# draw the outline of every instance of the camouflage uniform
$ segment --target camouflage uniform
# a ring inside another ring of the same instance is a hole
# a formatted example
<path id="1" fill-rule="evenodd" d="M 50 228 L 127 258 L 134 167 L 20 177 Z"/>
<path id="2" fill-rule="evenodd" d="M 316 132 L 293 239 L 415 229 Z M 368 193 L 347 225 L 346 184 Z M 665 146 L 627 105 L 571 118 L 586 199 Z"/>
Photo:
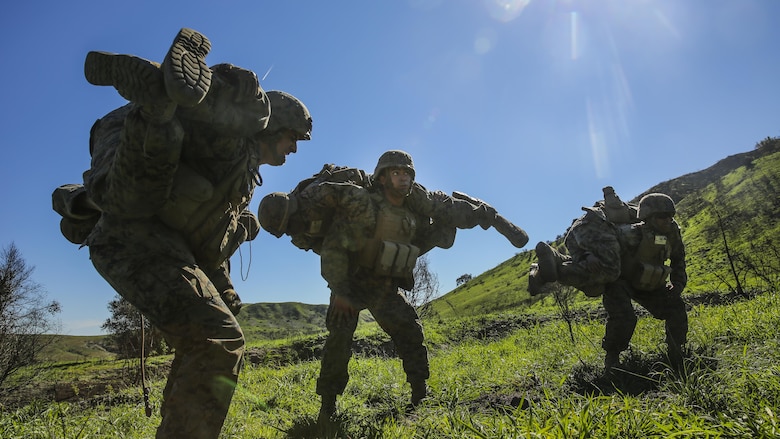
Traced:
<path id="1" fill-rule="evenodd" d="M 564 267 L 559 268 L 559 280 L 562 284 L 574 286 L 590 295 L 599 295 L 603 290 L 604 284 L 616 280 L 620 272 L 620 247 L 617 231 L 614 225 L 608 221 L 602 212 L 594 209 L 589 211 L 574 222 L 566 235 L 564 242 L 572 260 L 563 263 Z M 594 271 L 588 268 L 586 262 L 587 257 L 592 254 L 598 257 L 598 269 Z"/>
<path id="2" fill-rule="evenodd" d="M 542 241 L 538 243 L 536 249 L 538 260 L 536 267 L 532 266 L 529 276 L 529 292 L 533 295 L 540 293 L 542 283 L 557 281 L 562 284 L 575 287 L 591 297 L 598 297 L 603 293 L 605 284 L 617 280 L 620 273 L 621 261 L 621 246 L 619 240 L 619 230 L 615 225 L 636 222 L 636 206 L 621 202 L 611 186 L 603 188 L 605 199 L 595 203 L 593 207 L 583 207 L 585 214 L 573 221 L 564 238 L 564 243 L 568 254 L 562 254 Z"/>
<path id="3" fill-rule="evenodd" d="M 175 99 L 167 81 L 162 88 L 162 77 L 171 73 L 153 63 L 130 56 L 90 52 L 84 69 L 89 81 L 97 85 L 113 85 L 121 94 L 133 102 L 106 115 L 95 123 L 90 134 L 91 169 L 83 174 L 87 195 L 101 213 L 86 240 L 94 267 L 118 293 L 145 315 L 162 333 L 175 354 L 164 393 L 157 438 L 218 438 L 241 370 L 245 339 L 236 317 L 240 304 L 229 276 L 229 258 L 243 241 L 254 239 L 260 227 L 256 217 L 246 209 L 260 179 L 261 149 L 279 135 L 269 129 L 271 92 L 262 91 L 253 72 L 227 65 L 216 66 L 201 74 L 201 81 L 195 84 L 208 92 L 196 106 L 185 106 Z M 193 46 L 206 38 L 189 29 L 182 29 L 166 58 L 195 52 Z M 172 73 L 177 75 L 198 70 L 194 63 Z M 195 56 L 200 64 L 209 46 Z M 282 92 L 275 92 L 274 99 L 287 98 Z M 308 140 L 308 132 L 295 134 Z M 172 61 L 186 64 L 187 58 Z M 147 95 L 149 90 L 157 90 L 157 94 Z M 185 94 L 195 88 L 184 88 Z"/>
<path id="4" fill-rule="evenodd" d="M 602 299 L 603 305 L 608 315 L 605 334 L 601 346 L 608 352 L 619 352 L 627 349 L 638 319 L 630 301 L 634 300 L 641 305 L 656 318 L 665 321 L 666 341 L 669 347 L 681 346 L 686 343 L 688 326 L 688 321 L 685 302 L 680 295 L 687 283 L 685 252 L 679 227 L 675 221 L 673 232 L 666 234 L 670 251 L 669 259 L 671 270 L 669 281 L 673 289 L 663 285 L 650 291 L 644 291 L 633 286 L 631 281 L 637 276 L 635 268 L 636 261 L 633 257 L 637 252 L 644 235 L 652 235 L 651 227 L 646 223 L 621 226 L 621 244 L 623 248 L 623 272 L 616 282 L 608 284 Z"/>
<path id="5" fill-rule="evenodd" d="M 608 315 L 602 346 L 606 352 L 605 366 L 607 370 L 619 363 L 619 353 L 627 348 L 636 327 L 637 317 L 632 305 L 632 300 L 643 306 L 653 317 L 665 321 L 665 327 L 668 358 L 674 368 L 682 365 L 682 349 L 687 340 L 688 320 L 685 302 L 681 295 L 687 283 L 685 251 L 679 226 L 672 218 L 675 212 L 674 202 L 667 195 L 653 193 L 641 198 L 639 205 L 639 218 L 644 222 L 620 226 L 621 264 L 621 274 L 617 281 L 608 284 L 601 301 Z"/>
<path id="6" fill-rule="evenodd" d="M 418 315 L 399 287 L 403 284 L 408 287 L 408 278 L 376 275 L 361 263 L 359 251 L 346 252 L 344 244 L 350 241 L 340 238 L 346 234 L 340 231 L 326 237 L 323 243 L 321 255 L 322 273 L 331 290 L 331 303 L 337 296 L 346 297 L 356 311 L 368 309 L 379 325 L 391 338 L 403 363 L 404 370 L 410 383 L 424 382 L 429 376 L 429 367 L 422 326 Z M 325 324 L 329 332 L 323 351 L 321 370 L 317 385 L 317 393 L 321 395 L 337 395 L 342 393 L 348 381 L 348 363 L 351 356 L 352 339 L 358 322 L 357 313 L 346 322 L 335 322 L 330 308 Z M 386 202 L 381 194 L 372 194 L 370 198 L 375 213 Z M 367 224 L 367 230 L 373 231 L 373 218 L 371 223 Z"/>
<path id="7" fill-rule="evenodd" d="M 118 293 L 135 306 L 162 332 L 176 354 L 164 393 L 158 437 L 193 437 L 216 438 L 224 421 L 241 366 L 245 338 L 236 319 L 219 294 L 231 287 L 226 264 L 229 252 L 209 252 L 204 248 L 193 249 L 195 235 L 183 233 L 164 222 L 158 214 L 166 203 L 174 185 L 184 139 L 183 131 L 177 123 L 156 126 L 145 121 L 138 110 L 127 106 L 120 126 L 112 116 L 97 122 L 92 141 L 97 150 L 118 138 L 122 139 L 107 175 L 97 177 L 89 175 L 84 179 L 87 190 L 104 213 L 85 242 L 89 247 L 91 260 L 98 271 Z M 251 198 L 251 175 L 244 174 L 232 183 L 243 190 L 236 193 L 214 193 L 215 197 L 223 197 L 222 207 L 230 206 L 229 201 L 239 201 L 231 212 L 237 217 Z M 216 239 L 219 235 L 227 241 L 239 242 L 229 222 L 222 227 L 209 230 Z M 239 156 L 233 159 L 248 169 L 252 158 Z M 94 157 L 101 158 L 99 150 Z M 205 236 L 196 237 L 205 242 Z"/>
<path id="8" fill-rule="evenodd" d="M 348 180 L 327 174 L 340 183 L 320 182 L 317 177 L 304 181 L 290 194 L 272 194 L 261 200 L 259 216 L 262 227 L 279 238 L 283 234 L 290 235 L 294 244 L 303 249 L 312 249 L 321 256 L 321 272 L 331 291 L 331 295 L 326 324 L 329 333 L 325 343 L 316 392 L 324 397 L 319 419 L 331 415 L 335 407 L 335 396 L 343 393 L 348 381 L 348 364 L 352 354 L 352 339 L 358 323 L 358 312 L 346 318 L 341 314 L 336 320 L 336 302 L 346 300 L 355 311 L 369 310 L 379 325 L 393 340 L 412 390 L 412 404 L 416 404 L 426 393 L 425 381 L 429 378 L 430 372 L 422 325 L 418 315 L 401 290 L 410 290 L 414 285 L 412 273 L 417 256 L 435 247 L 448 248 L 454 243 L 456 228 L 491 227 L 499 216 L 492 207 L 479 200 L 468 201 L 436 191 L 432 192 L 413 182 L 409 193 L 403 200 L 403 206 L 392 206 L 375 180 L 383 168 L 383 159 L 391 156 L 389 167 L 406 167 L 414 174 L 410 156 L 402 151 L 389 151 L 383 155 L 371 179 L 364 171 L 354 170 L 339 175 L 353 175 Z M 378 248 L 387 243 L 411 250 L 404 269 L 389 274 L 377 267 L 382 252 Z M 503 219 L 505 228 L 500 231 L 512 242 L 525 244 L 527 237 L 524 231 Z M 388 216 L 394 218 L 402 231 L 386 225 Z M 345 169 L 326 165 L 324 171 L 331 172 Z"/>

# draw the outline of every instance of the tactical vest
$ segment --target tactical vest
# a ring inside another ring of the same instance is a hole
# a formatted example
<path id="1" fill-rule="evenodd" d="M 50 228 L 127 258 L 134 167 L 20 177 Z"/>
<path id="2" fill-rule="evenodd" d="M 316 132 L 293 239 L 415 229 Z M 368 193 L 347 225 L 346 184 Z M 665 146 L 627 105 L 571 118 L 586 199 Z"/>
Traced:
<path id="1" fill-rule="evenodd" d="M 654 232 L 649 226 L 641 227 L 642 235 L 640 243 L 634 254 L 624 258 L 623 265 L 624 278 L 628 279 L 634 288 L 643 291 L 653 291 L 665 287 L 672 269 L 665 264 L 671 254 L 671 244 L 667 235 Z"/>
<path id="2" fill-rule="evenodd" d="M 238 227 L 238 219 L 242 210 L 248 205 L 252 191 L 247 189 L 249 174 L 247 170 L 247 159 L 242 158 L 236 161 L 232 168 L 217 185 L 213 185 L 206 179 L 184 164 L 180 164 L 176 174 L 170 200 L 157 213 L 157 217 L 165 224 L 181 232 L 200 264 L 209 269 L 217 268 L 234 253 L 246 237 L 237 235 Z"/>
<path id="3" fill-rule="evenodd" d="M 411 243 L 417 227 L 415 216 L 407 210 L 401 207 L 393 206 L 383 200 L 380 204 L 380 208 L 377 215 L 377 222 L 374 237 L 368 241 L 359 256 L 359 263 L 362 267 L 371 269 L 375 275 L 403 278 L 410 278 L 421 250 Z"/>

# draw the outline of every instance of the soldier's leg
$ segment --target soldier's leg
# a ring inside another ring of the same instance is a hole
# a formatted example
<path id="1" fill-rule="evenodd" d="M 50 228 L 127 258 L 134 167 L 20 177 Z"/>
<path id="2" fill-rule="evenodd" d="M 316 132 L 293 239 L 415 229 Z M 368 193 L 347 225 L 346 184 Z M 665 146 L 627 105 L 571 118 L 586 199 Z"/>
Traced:
<path id="1" fill-rule="evenodd" d="M 396 288 L 389 288 L 381 295 L 380 299 L 371 305 L 369 309 L 379 325 L 391 338 L 395 345 L 408 381 L 412 388 L 412 406 L 418 403 L 428 394 L 425 382 L 430 376 L 428 352 L 424 342 L 424 334 L 421 322 L 414 308 L 406 299 L 402 291 Z"/>
<path id="2" fill-rule="evenodd" d="M 608 284 L 602 297 L 602 302 L 607 314 L 607 320 L 604 337 L 602 340 L 602 347 L 606 352 L 605 366 L 609 366 L 606 360 L 616 360 L 619 353 L 627 349 L 637 323 L 637 318 L 631 300 L 631 287 L 622 282 Z"/>
<path id="3" fill-rule="evenodd" d="M 161 408 L 162 421 L 157 432 L 157 438 L 217 438 L 226 417 L 242 364 L 244 337 L 238 322 L 221 299 L 218 292 L 206 275 L 186 258 L 176 258 L 171 255 L 157 254 L 134 247 L 97 245 L 90 247 L 90 256 L 98 272 L 126 299 L 143 313 L 151 323 L 162 331 L 167 341 L 175 350 L 175 360 L 168 379 Z"/>
<path id="4" fill-rule="evenodd" d="M 326 327 L 329 331 L 323 349 L 320 372 L 316 386 L 316 393 L 322 397 L 322 405 L 320 410 L 319 419 L 323 422 L 335 413 L 336 396 L 342 394 L 348 382 L 349 377 L 348 370 L 348 364 L 352 354 L 353 336 L 358 323 L 358 315 L 346 322 L 333 319 L 333 306 L 327 310 L 326 321 Z"/>
<path id="5" fill-rule="evenodd" d="M 665 333 L 669 359 L 673 366 L 679 365 L 682 360 L 682 350 L 687 341 L 688 323 L 688 319 L 686 307 L 684 300 L 678 295 L 671 294 L 665 290 L 659 290 L 635 295 L 634 300 L 650 312 L 653 317 L 664 321 L 665 329 Z"/>

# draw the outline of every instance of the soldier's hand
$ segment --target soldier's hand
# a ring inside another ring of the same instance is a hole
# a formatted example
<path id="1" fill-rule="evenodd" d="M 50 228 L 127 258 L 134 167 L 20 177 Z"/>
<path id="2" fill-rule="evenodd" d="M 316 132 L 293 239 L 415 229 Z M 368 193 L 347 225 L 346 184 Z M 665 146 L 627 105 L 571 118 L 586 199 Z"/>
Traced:
<path id="1" fill-rule="evenodd" d="M 221 293 L 222 300 L 228 307 L 235 317 L 238 315 L 243 305 L 239 296 L 233 289 L 228 289 Z"/>
<path id="2" fill-rule="evenodd" d="M 331 307 L 331 320 L 333 325 L 337 327 L 348 325 L 353 318 L 357 315 L 357 311 L 353 306 L 349 299 L 342 295 L 334 294 L 330 305 Z"/>

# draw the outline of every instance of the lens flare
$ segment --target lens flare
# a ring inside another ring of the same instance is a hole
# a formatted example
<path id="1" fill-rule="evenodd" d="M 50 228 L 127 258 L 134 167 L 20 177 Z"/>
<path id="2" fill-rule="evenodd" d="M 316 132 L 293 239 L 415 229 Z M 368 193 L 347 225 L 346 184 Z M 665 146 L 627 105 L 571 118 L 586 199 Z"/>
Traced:
<path id="1" fill-rule="evenodd" d="M 490 16 L 497 21 L 506 23 L 516 19 L 530 2 L 530 0 L 485 0 L 485 5 Z"/>

